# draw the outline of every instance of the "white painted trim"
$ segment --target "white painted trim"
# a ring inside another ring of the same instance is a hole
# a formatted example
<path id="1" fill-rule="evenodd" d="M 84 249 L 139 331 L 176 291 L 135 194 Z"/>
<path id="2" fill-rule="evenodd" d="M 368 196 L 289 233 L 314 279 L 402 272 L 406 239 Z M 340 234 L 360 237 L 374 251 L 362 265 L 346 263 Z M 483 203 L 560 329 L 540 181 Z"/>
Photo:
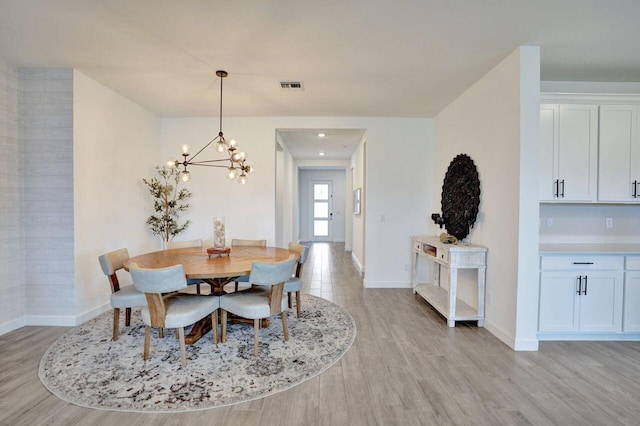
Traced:
<path id="1" fill-rule="evenodd" d="M 539 347 L 539 341 L 536 339 L 516 339 L 514 347 L 515 352 L 516 351 L 538 351 Z"/>
<path id="2" fill-rule="evenodd" d="M 80 325 L 87 321 L 96 317 L 103 313 L 108 311 L 112 309 L 110 303 L 106 303 L 97 307 L 86 311 L 80 315 L 76 317 L 76 325 Z"/>
<path id="3" fill-rule="evenodd" d="M 540 93 L 540 99 L 541 103 L 574 103 L 607 104 L 636 104 L 640 103 L 640 94 L 619 94 L 609 93 L 605 94 L 601 93 L 578 93 L 556 92 L 548 92 L 546 93 Z"/>
<path id="4" fill-rule="evenodd" d="M 364 273 L 364 269 L 362 265 L 356 255 L 352 252 L 351 255 L 353 261 L 361 274 Z"/>
<path id="5" fill-rule="evenodd" d="M 505 344 L 512 349 L 516 350 L 515 340 L 514 337 L 509 335 L 497 327 L 492 323 L 485 318 L 484 328 Z"/>
<path id="6" fill-rule="evenodd" d="M 76 317 L 72 316 L 66 316 L 44 315 L 26 315 L 26 325 L 29 326 L 71 326 L 71 327 L 76 325 Z"/>
<path id="7" fill-rule="evenodd" d="M 13 320 L 0 324 L 0 336 L 8 333 L 23 327 L 27 325 L 25 316 L 23 316 Z"/>
<path id="8" fill-rule="evenodd" d="M 640 333 L 564 333 L 560 334 L 542 333 L 538 333 L 537 337 L 539 341 L 640 341 Z"/>
<path id="9" fill-rule="evenodd" d="M 397 289 L 406 288 L 412 288 L 412 284 L 411 281 L 376 281 L 368 280 L 365 278 L 363 282 L 365 288 L 393 288 Z"/>

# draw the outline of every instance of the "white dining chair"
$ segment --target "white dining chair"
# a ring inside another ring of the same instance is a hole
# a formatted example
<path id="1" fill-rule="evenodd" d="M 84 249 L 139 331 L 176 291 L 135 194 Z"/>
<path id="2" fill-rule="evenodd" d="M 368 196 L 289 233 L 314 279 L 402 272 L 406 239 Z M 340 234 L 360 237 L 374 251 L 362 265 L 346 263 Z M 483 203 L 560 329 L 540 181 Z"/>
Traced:
<path id="1" fill-rule="evenodd" d="M 120 310 L 125 308 L 125 326 L 130 326 L 131 314 L 131 308 L 141 307 L 146 306 L 147 302 L 145 295 L 137 290 L 130 282 L 128 285 L 122 285 L 116 272 L 124 270 L 124 265 L 129 259 L 129 254 L 127 248 L 123 248 L 104 254 L 98 257 L 99 263 L 103 272 L 107 276 L 111 289 L 110 303 L 113 309 L 113 327 L 112 340 L 117 342 L 119 333 L 119 324 Z"/>
<path id="2" fill-rule="evenodd" d="M 193 239 L 195 240 L 177 241 L 170 241 L 166 242 L 165 247 L 167 249 L 185 248 L 194 247 L 202 247 L 203 243 L 202 239 Z M 201 294 L 201 288 L 200 284 L 206 284 L 206 282 L 200 279 L 187 279 L 187 285 L 196 285 L 196 290 L 197 294 Z"/>
<path id="3" fill-rule="evenodd" d="M 302 281 L 301 276 L 303 267 L 308 257 L 309 247 L 291 242 L 288 246 L 288 250 L 297 251 L 300 256 L 293 276 L 285 282 L 284 291 L 287 295 L 288 303 L 288 308 L 291 309 L 293 296 L 295 293 L 297 318 L 301 318 L 301 299 Z"/>
<path id="4" fill-rule="evenodd" d="M 259 240 L 243 239 L 232 239 L 231 246 L 233 251 L 233 247 L 266 247 L 266 239 Z M 235 286 L 234 290 L 236 293 L 239 289 L 239 282 L 247 283 L 249 276 L 242 276 L 235 279 Z"/>
<path id="5" fill-rule="evenodd" d="M 283 262 L 269 263 L 253 262 L 249 279 L 252 287 L 243 291 L 224 295 L 220 297 L 221 320 L 221 339 L 224 344 L 226 340 L 227 312 L 234 314 L 240 317 L 254 320 L 254 355 L 258 357 L 259 349 L 259 332 L 261 320 L 281 313 L 284 341 L 288 341 L 287 314 L 287 301 L 283 296 L 284 282 L 291 278 L 297 261 L 295 256 L 291 255 L 289 259 Z"/>
<path id="6" fill-rule="evenodd" d="M 219 296 L 206 295 L 180 294 L 175 292 L 187 287 L 183 265 L 178 265 L 155 269 L 140 268 L 137 264 L 132 263 L 129 268 L 136 289 L 146 295 L 147 305 L 142 310 L 142 318 L 145 325 L 145 336 L 143 357 L 146 361 L 149 356 L 150 339 L 151 327 L 162 328 L 173 328 L 177 330 L 181 355 L 182 365 L 186 367 L 186 350 L 184 328 L 210 315 L 212 316 L 213 343 L 217 344 L 218 338 L 217 331 L 219 300 Z"/>

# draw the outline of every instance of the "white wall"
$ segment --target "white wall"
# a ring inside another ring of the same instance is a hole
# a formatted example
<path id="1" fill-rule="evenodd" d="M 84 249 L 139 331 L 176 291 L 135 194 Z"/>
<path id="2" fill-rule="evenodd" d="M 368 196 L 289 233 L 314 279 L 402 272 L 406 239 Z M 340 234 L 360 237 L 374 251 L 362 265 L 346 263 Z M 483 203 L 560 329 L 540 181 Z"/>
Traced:
<path id="1" fill-rule="evenodd" d="M 18 125 L 18 71 L 16 67 L 0 59 L 0 150 L 3 154 L 4 163 L 0 170 L 0 334 L 19 328 L 25 324 L 26 306 L 26 289 L 24 275 L 24 247 L 22 218 L 23 214 L 23 203 L 22 148 L 19 142 Z"/>
<path id="2" fill-rule="evenodd" d="M 142 177 L 151 178 L 155 165 L 160 163 L 159 149 L 160 121 L 157 116 L 110 89 L 79 72 L 74 70 L 74 124 L 73 135 L 74 175 L 75 279 L 76 311 L 79 322 L 91 317 L 101 310 L 108 309 L 110 291 L 108 283 L 98 264 L 97 258 L 101 254 L 124 247 L 128 249 L 131 256 L 159 248 L 151 235 L 145 222 L 152 209 L 152 201 L 141 181 Z"/>
<path id="3" fill-rule="evenodd" d="M 242 149 L 248 153 L 250 163 L 256 168 L 247 185 L 227 181 L 222 171 L 203 167 L 192 167 L 192 179 L 188 186 L 194 194 L 192 207 L 187 217 L 193 220 L 193 225 L 181 238 L 212 238 L 212 217 L 219 215 L 226 216 L 227 238 L 266 238 L 269 244 L 275 244 L 275 205 L 276 167 L 275 131 L 279 128 L 349 128 L 367 129 L 368 145 L 368 166 L 365 205 L 372 219 L 367 224 L 367 274 L 364 285 L 379 287 L 410 287 L 409 266 L 410 235 L 424 233 L 428 229 L 427 216 L 430 212 L 431 189 L 430 158 L 432 146 L 432 120 L 416 118 L 322 117 L 230 117 L 223 120 L 225 137 L 235 138 Z M 179 155 L 181 145 L 186 143 L 198 149 L 215 136 L 218 130 L 218 118 L 162 118 L 161 147 L 161 158 L 165 160 Z M 381 213 L 385 220 L 380 221 Z"/>
<path id="4" fill-rule="evenodd" d="M 299 238 L 303 241 L 313 241 L 311 220 L 312 208 L 310 204 L 311 188 L 312 181 L 332 181 L 333 196 L 332 201 L 332 207 L 333 219 L 330 224 L 330 231 L 331 241 L 336 242 L 345 242 L 345 223 L 346 219 L 351 220 L 351 215 L 347 215 L 346 206 L 346 170 L 323 170 L 303 169 L 298 172 L 299 186 L 300 214 L 299 218 L 300 228 Z"/>
<path id="5" fill-rule="evenodd" d="M 535 333 L 537 321 L 537 259 L 538 241 L 537 228 L 533 226 L 537 221 L 537 192 L 530 189 L 536 187 L 538 109 L 539 105 L 539 49 L 535 47 L 522 47 L 511 54 L 435 117 L 434 187 L 432 200 L 435 206 L 440 206 L 439 188 L 449 163 L 458 154 L 465 153 L 473 159 L 479 172 L 481 184 L 481 198 L 480 213 L 471 235 L 471 241 L 488 247 L 487 276 L 487 300 L 492 302 L 486 309 L 486 328 L 514 349 L 537 349 Z M 463 281 L 461 292 L 469 294 L 470 288 Z M 527 300 L 520 300 L 519 292 L 527 295 Z"/>
<path id="6" fill-rule="evenodd" d="M 281 247 L 286 247 L 290 241 L 298 241 L 297 222 L 297 198 L 295 189 L 296 171 L 293 159 L 285 144 L 279 139 L 277 152 L 276 165 L 277 170 L 276 185 L 276 246 Z"/>
<path id="7" fill-rule="evenodd" d="M 352 184 L 351 191 L 361 188 L 361 213 L 358 215 L 353 214 L 352 227 L 352 257 L 360 270 L 360 272 L 364 272 L 366 266 L 364 262 L 365 226 L 365 219 L 367 214 L 366 201 L 365 170 L 365 157 L 366 133 L 360 142 L 351 158 L 350 171 L 352 178 Z M 350 206 L 353 213 L 353 199 Z"/>

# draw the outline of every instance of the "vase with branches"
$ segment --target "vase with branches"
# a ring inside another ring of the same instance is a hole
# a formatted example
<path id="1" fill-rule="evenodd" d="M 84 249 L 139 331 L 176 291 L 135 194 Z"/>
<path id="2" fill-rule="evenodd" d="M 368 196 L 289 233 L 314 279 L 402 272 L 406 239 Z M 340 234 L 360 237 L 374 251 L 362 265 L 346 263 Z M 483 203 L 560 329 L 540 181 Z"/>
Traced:
<path id="1" fill-rule="evenodd" d="M 179 224 L 179 215 L 189 209 L 190 205 L 187 200 L 193 195 L 187 188 L 178 189 L 181 180 L 179 171 L 175 168 L 161 167 L 157 166 L 156 170 L 159 176 L 148 179 L 142 179 L 154 201 L 154 209 L 155 213 L 148 218 L 146 222 L 149 226 L 153 234 L 161 237 L 164 243 L 170 241 L 177 235 L 187 229 L 191 222 L 190 220 L 186 220 L 183 224 Z"/>

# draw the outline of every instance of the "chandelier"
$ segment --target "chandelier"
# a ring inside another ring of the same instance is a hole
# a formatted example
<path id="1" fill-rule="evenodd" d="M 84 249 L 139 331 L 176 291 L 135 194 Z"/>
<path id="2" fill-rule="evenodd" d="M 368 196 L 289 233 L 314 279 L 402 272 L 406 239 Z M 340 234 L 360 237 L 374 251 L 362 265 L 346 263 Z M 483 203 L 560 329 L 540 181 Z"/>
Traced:
<path id="1" fill-rule="evenodd" d="M 252 166 L 246 164 L 246 153 L 238 149 L 237 143 L 234 139 L 226 140 L 222 131 L 222 87 L 223 79 L 229 74 L 225 71 L 219 70 L 215 72 L 220 79 L 220 116 L 219 120 L 220 124 L 218 135 L 192 156 L 189 151 L 190 149 L 189 145 L 182 145 L 182 161 L 177 160 L 169 160 L 166 164 L 170 167 L 184 167 L 180 172 L 182 180 L 186 182 L 190 180 L 190 173 L 187 168 L 192 165 L 197 166 L 218 167 L 227 169 L 227 176 L 230 180 L 237 179 L 241 184 L 245 184 L 247 180 L 247 173 L 251 173 L 253 170 Z M 215 143 L 215 150 L 220 153 L 226 153 L 225 157 L 217 159 L 194 161 L 207 147 Z"/>

